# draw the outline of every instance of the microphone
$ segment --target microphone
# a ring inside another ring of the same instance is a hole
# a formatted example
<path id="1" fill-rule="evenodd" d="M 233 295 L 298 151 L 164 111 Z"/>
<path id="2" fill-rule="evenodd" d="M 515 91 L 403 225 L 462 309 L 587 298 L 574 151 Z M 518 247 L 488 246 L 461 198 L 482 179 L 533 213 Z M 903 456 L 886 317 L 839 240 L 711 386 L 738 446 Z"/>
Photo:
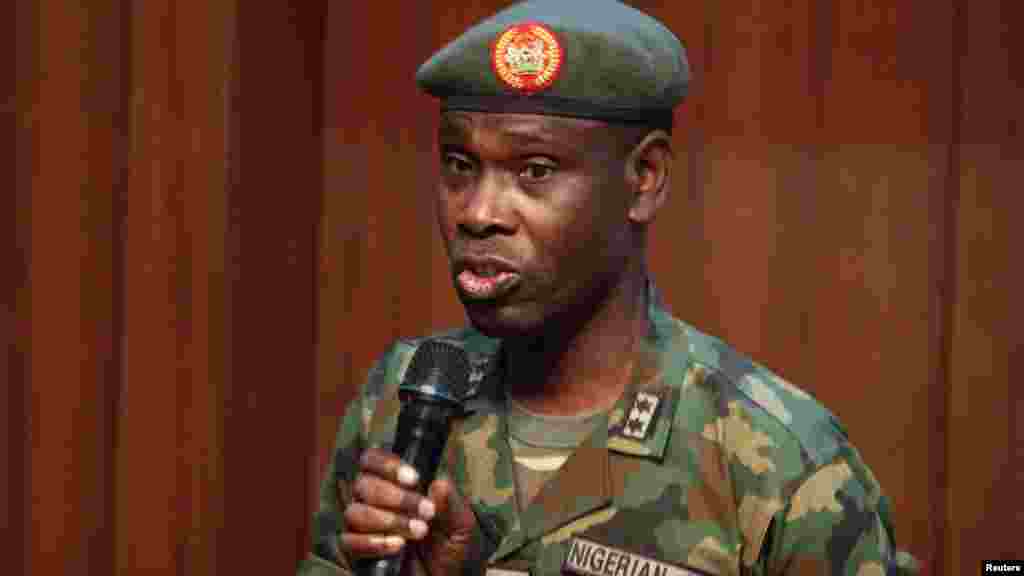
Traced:
<path id="1" fill-rule="evenodd" d="M 451 428 L 451 419 L 461 411 L 461 400 L 469 388 L 469 363 L 464 350 L 451 344 L 437 341 L 426 341 L 415 351 L 399 389 L 400 410 L 392 452 L 419 472 L 418 492 L 424 495 L 435 477 Z M 377 558 L 357 560 L 354 567 L 357 576 L 400 576 L 408 548 L 404 548 L 399 554 Z"/>

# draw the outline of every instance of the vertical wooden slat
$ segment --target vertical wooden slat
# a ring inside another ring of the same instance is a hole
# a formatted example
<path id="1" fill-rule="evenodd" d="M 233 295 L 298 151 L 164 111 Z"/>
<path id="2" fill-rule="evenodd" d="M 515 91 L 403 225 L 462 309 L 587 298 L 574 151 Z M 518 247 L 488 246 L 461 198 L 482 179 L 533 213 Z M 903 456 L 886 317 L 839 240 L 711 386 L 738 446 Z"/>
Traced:
<path id="1" fill-rule="evenodd" d="M 31 260 L 30 269 L 32 336 L 30 359 L 31 380 L 28 389 L 28 475 L 25 498 L 30 504 L 26 573 L 109 573 L 112 569 L 114 519 L 111 513 L 114 417 L 120 366 L 116 346 L 121 334 L 115 306 L 119 298 L 118 211 L 115 205 L 122 174 L 124 137 L 123 114 L 125 71 L 121 64 L 125 35 L 120 2 L 110 1 L 75 7 L 45 3 L 37 4 L 35 47 L 39 53 L 30 88 L 33 161 L 31 167 Z"/>
<path id="2" fill-rule="evenodd" d="M 185 574 L 218 574 L 219 544 L 225 536 L 224 499 L 227 490 L 223 466 L 225 387 L 230 380 L 229 331 L 231 300 L 227 291 L 225 247 L 227 226 L 228 178 L 230 151 L 228 147 L 230 91 L 235 72 L 235 7 L 234 3 L 175 2 L 179 52 L 178 77 L 188 78 L 182 100 L 182 174 L 184 197 L 183 217 L 188 233 L 180 249 L 191 256 L 191 332 L 183 350 L 191 371 L 181 418 L 183 422 L 179 448 L 184 452 L 184 465 L 179 467 L 180 491 L 188 496 L 189 519 L 181 526 L 184 551 L 180 559 L 180 571 Z"/>
<path id="3" fill-rule="evenodd" d="M 227 490 L 224 495 L 224 529 L 217 552 L 219 573 L 293 573 L 298 557 L 309 550 L 307 497 L 316 441 L 315 398 L 318 224 L 323 191 L 322 114 L 323 30 L 326 2 L 280 3 L 238 3 L 236 25 L 237 75 L 232 78 L 230 148 L 230 184 L 225 262 L 230 303 L 230 380 L 224 389 L 223 470 Z"/>
<path id="4" fill-rule="evenodd" d="M 172 573 L 211 573 L 208 562 L 204 572 L 191 558 L 214 544 L 194 534 L 198 512 L 206 502 L 191 481 L 199 470 L 206 470 L 210 455 L 219 453 L 215 424 L 196 416 L 218 408 L 213 399 L 224 382 L 208 379 L 202 356 L 209 343 L 205 316 L 196 313 L 195 302 L 209 296 L 207 272 L 197 260 L 208 248 L 194 245 L 195 234 L 211 243 L 202 233 L 207 226 L 205 204 L 225 195 L 223 187 L 202 187 L 202 180 L 187 177 L 209 168 L 195 156 L 209 145 L 211 162 L 225 162 L 222 125 L 186 107 L 187 99 L 209 100 L 229 75 L 212 75 L 210 62 L 223 62 L 225 54 L 223 31 L 209 32 L 218 24 L 195 3 L 136 2 L 132 11 L 132 169 L 127 203 L 125 300 L 125 373 L 119 422 L 117 570 L 121 573 L 162 570 Z M 205 515 L 208 526 L 217 526 L 217 516 Z M 199 46 L 209 48 L 201 57 L 190 51 Z"/>
<path id="5" fill-rule="evenodd" d="M 365 78 L 370 65 L 357 41 L 367 39 L 359 34 L 374 27 L 366 23 L 372 3 L 339 4 L 328 3 L 324 66 L 324 191 L 321 238 L 322 264 L 323 269 L 320 286 L 320 333 L 318 355 L 318 417 L 317 472 L 324 470 L 332 450 L 342 405 L 352 397 L 360 381 L 353 364 L 359 343 L 376 335 L 368 333 L 374 325 L 363 326 L 353 321 L 354 295 L 361 281 L 361 265 L 365 230 L 370 215 L 366 209 L 370 190 L 371 174 L 366 170 L 369 154 L 369 144 L 364 144 L 358 127 L 362 125 L 362 116 L 368 114 L 369 99 L 363 96 L 373 83 L 356 80 Z M 312 498 L 308 504 L 310 513 L 316 506 Z M 355 326 L 359 326 L 359 338 L 354 337 Z"/>
<path id="6" fill-rule="evenodd" d="M 36 11 L 14 3 L 9 3 L 0 8 L 0 19 L 7 42 L 0 67 L 0 93 L 9 95 L 0 114 L 0 121 L 9 140 L 4 140 L 4 151 L 0 172 L 10 175 L 11 193 L 0 195 L 0 216 L 3 233 L 0 243 L 0 259 L 7 271 L 0 277 L 0 348 L 0 401 L 4 423 L 0 448 L 0 460 L 7 468 L 0 482 L 0 524 L 12 574 L 25 573 L 28 540 L 27 536 L 26 469 L 29 446 L 26 435 L 26 391 L 30 376 L 30 324 L 31 320 L 30 263 L 30 218 L 33 154 L 30 118 L 26 111 L 30 109 L 35 93 L 32 81 L 35 75 L 38 52 L 35 45 Z"/>
<path id="7" fill-rule="evenodd" d="M 346 155 L 340 157 L 347 161 L 336 161 L 338 127 L 346 116 L 347 97 L 340 91 L 342 84 L 334 70 L 342 61 L 341 55 L 346 38 L 338 33 L 342 28 L 338 21 L 347 16 L 347 9 L 339 15 L 339 3 L 328 3 L 325 24 L 323 70 L 324 94 L 323 125 L 323 209 L 320 215 L 319 232 L 318 310 L 319 314 L 317 345 L 317 387 L 316 408 L 317 434 L 315 450 L 316 456 L 307 492 L 307 510 L 309 517 L 316 510 L 320 480 L 329 460 L 337 428 L 340 406 L 345 402 L 348 382 L 348 351 L 341 343 L 342 325 L 347 300 L 346 263 L 351 261 L 346 255 L 347 242 L 338 218 L 345 213 L 333 210 L 334 203 L 346 198 L 339 188 L 347 184 L 346 171 L 354 158 Z"/>
<path id="8" fill-rule="evenodd" d="M 230 311 L 224 292 L 224 252 L 227 152 L 225 148 L 227 92 L 231 76 L 231 7 L 190 3 L 169 5 L 144 3 L 133 13 L 133 90 L 134 144 L 131 192 L 128 197 L 127 264 L 127 311 L 126 364 L 120 430 L 117 504 L 118 522 L 118 569 L 123 573 L 159 568 L 190 573 L 216 573 L 217 538 L 224 523 L 222 499 L 225 491 L 222 465 L 223 391 L 229 372 L 225 323 Z"/>
<path id="9" fill-rule="evenodd" d="M 175 285 L 182 259 L 177 252 L 176 240 L 181 200 L 180 171 L 174 160 L 179 136 L 176 124 L 181 108 L 170 93 L 175 52 L 174 21 L 165 3 L 135 3 L 132 16 L 132 167 L 128 193 L 125 253 L 125 379 L 121 393 L 119 424 L 122 435 L 118 444 L 117 569 L 122 572 L 179 568 L 174 544 L 179 526 L 177 515 L 178 414 L 182 406 L 178 393 L 181 347 L 179 333 L 190 320 L 181 309 Z"/>
<path id="10" fill-rule="evenodd" d="M 948 46 L 923 49 L 924 38 L 949 36 L 952 25 L 952 2 L 870 2 L 833 4 L 830 15 L 831 51 L 823 87 L 822 158 L 812 192 L 822 199 L 815 228 L 806 240 L 816 242 L 818 251 L 811 283 L 819 297 L 812 321 L 819 395 L 839 414 L 893 502 L 898 544 L 909 549 L 927 565 L 938 554 L 941 510 L 932 508 L 941 490 L 930 473 L 934 453 L 926 448 L 946 432 L 930 426 L 932 404 L 922 400 L 941 385 L 934 370 L 942 344 L 929 319 L 942 271 L 932 266 L 942 262 L 943 247 L 933 236 L 941 236 L 947 208 L 945 180 L 951 135 L 951 74 Z"/>
<path id="11" fill-rule="evenodd" d="M 1024 482 L 1024 430 L 1020 424 L 1024 401 L 1020 381 L 1022 351 L 1020 294 L 1024 293 L 1024 274 L 1021 270 L 1020 246 L 1024 246 L 1019 217 L 1024 211 L 1020 182 L 1024 161 L 1024 145 L 1020 133 L 1024 118 L 1020 105 L 1024 98 L 1024 90 L 1020 83 L 1024 53 L 1024 13 L 1019 2 L 969 2 L 960 3 L 958 62 L 960 77 L 959 145 L 957 175 L 960 188 L 955 236 L 955 296 L 950 333 L 948 465 L 946 555 L 948 574 L 978 573 L 981 561 L 1022 557 L 1019 530 L 1024 523 L 1020 492 Z"/>
<path id="12" fill-rule="evenodd" d="M 949 449 L 955 440 L 951 404 L 954 387 L 952 365 L 954 342 L 955 313 L 958 300 L 959 279 L 958 262 L 961 185 L 961 153 L 963 94 L 962 86 L 963 78 L 962 62 L 966 47 L 965 2 L 954 0 L 951 31 L 949 43 L 951 80 L 950 92 L 951 116 L 948 162 L 946 169 L 945 211 L 941 223 L 937 222 L 933 241 L 942 245 L 942 253 L 933 252 L 934 269 L 942 269 L 941 277 L 936 277 L 930 320 L 934 333 L 940 336 L 940 347 L 933 363 L 933 370 L 938 384 L 931 391 L 928 401 L 933 419 L 933 428 L 942 432 L 930 440 L 928 447 L 934 484 L 941 492 L 941 498 L 933 500 L 930 520 L 939 543 L 932 559 L 931 574 L 956 574 L 959 567 L 951 561 L 958 559 L 959 542 L 957 536 L 959 529 L 954 520 L 953 511 L 949 497 L 953 488 L 954 462 Z"/>

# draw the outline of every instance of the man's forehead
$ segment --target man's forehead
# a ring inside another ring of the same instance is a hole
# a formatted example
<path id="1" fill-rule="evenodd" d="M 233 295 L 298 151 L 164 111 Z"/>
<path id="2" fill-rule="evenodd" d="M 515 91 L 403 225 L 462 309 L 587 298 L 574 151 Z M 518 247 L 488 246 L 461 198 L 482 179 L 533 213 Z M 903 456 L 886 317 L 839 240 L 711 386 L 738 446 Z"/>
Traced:
<path id="1" fill-rule="evenodd" d="M 470 112 L 466 111 L 446 111 L 441 114 L 440 125 L 442 134 L 449 133 L 468 135 L 478 130 L 499 133 L 508 137 L 547 141 L 557 141 L 576 138 L 610 130 L 607 123 L 596 120 L 535 114 Z"/>

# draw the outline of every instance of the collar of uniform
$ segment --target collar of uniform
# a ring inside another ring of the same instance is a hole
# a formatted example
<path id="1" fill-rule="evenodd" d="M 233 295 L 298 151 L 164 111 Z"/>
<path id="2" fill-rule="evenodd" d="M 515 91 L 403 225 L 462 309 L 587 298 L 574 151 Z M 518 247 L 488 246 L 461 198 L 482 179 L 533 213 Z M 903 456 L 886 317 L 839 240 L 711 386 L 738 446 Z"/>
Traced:
<path id="1" fill-rule="evenodd" d="M 626 392 L 610 413 L 607 432 L 607 448 L 617 453 L 650 458 L 661 462 L 667 445 L 681 388 L 689 361 L 686 327 L 668 312 L 654 283 L 649 280 L 647 284 L 648 311 L 650 330 L 634 366 L 632 381 Z"/>
<path id="2" fill-rule="evenodd" d="M 467 478 L 468 483 L 486 491 L 473 499 L 478 508 L 481 503 L 497 513 L 495 520 L 504 527 L 498 548 L 491 556 L 491 562 L 502 562 L 531 542 L 577 523 L 600 517 L 603 509 L 608 509 L 621 486 L 615 479 L 621 476 L 622 457 L 611 458 L 610 452 L 660 461 L 664 455 L 688 359 L 685 327 L 667 312 L 653 283 L 648 281 L 648 308 L 651 327 L 636 364 L 631 385 L 606 417 L 607 425 L 598 427 L 573 453 L 552 479 L 547 482 L 527 508 L 520 513 L 510 484 L 506 485 L 502 478 L 512 476 L 514 464 L 506 441 L 494 442 L 495 460 L 489 481 L 499 488 L 492 490 L 488 483 Z M 468 402 L 467 408 L 474 407 L 478 412 L 469 422 L 474 429 L 488 415 L 494 415 L 495 432 L 500 435 L 505 425 L 500 408 L 503 367 L 499 351 L 483 381 L 479 395 Z M 638 398 L 648 399 L 652 396 L 658 398 L 658 405 L 647 422 L 647 430 L 639 438 L 626 432 L 630 414 Z"/>

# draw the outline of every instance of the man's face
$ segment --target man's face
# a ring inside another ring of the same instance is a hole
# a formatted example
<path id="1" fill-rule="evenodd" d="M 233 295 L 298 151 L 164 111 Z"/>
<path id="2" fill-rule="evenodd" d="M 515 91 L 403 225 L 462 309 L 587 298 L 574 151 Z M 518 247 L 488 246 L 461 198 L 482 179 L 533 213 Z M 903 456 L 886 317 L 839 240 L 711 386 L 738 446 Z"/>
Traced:
<path id="1" fill-rule="evenodd" d="M 451 263 L 456 289 L 475 328 L 492 337 L 537 334 L 549 321 L 580 321 L 602 304 L 623 273 L 631 250 L 630 195 L 626 190 L 623 139 L 603 122 L 533 115 L 450 112 L 442 115 L 439 134 L 440 174 L 437 216 Z"/>

